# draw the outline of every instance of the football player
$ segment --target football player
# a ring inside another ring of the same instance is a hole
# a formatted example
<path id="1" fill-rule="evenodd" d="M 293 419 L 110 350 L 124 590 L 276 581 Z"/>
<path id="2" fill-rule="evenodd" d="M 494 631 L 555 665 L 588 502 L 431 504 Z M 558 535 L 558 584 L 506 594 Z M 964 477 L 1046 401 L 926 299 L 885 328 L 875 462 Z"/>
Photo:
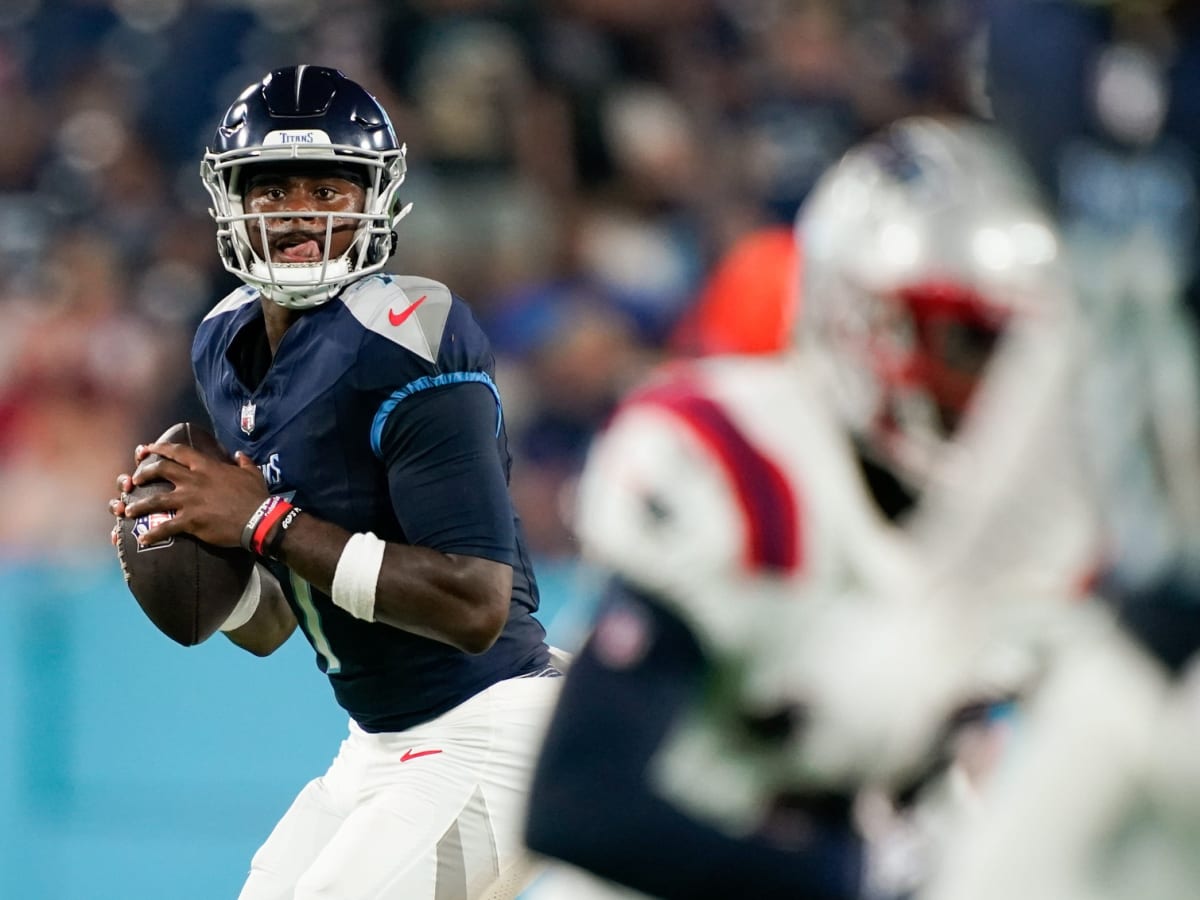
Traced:
<path id="1" fill-rule="evenodd" d="M 1023 737 L 995 790 L 986 793 L 979 827 L 967 834 L 924 897 L 1068 899 L 1195 897 L 1200 879 L 1200 773 L 1195 748 L 1200 740 L 1200 666 L 1200 355 L 1196 343 L 1198 216 L 1196 101 L 1200 94 L 1200 25 L 1194 4 L 1014 0 L 990 9 L 989 79 L 997 120 L 1020 143 L 1055 198 L 1090 341 L 1086 386 L 1089 463 L 1104 513 L 1107 553 L 1096 593 L 1113 614 L 1056 656 L 1023 727 Z"/>
<path id="2" fill-rule="evenodd" d="M 535 776 L 527 835 L 531 848 L 657 897 L 884 897 L 908 891 L 924 872 L 919 846 L 937 818 L 899 814 L 910 797 L 964 794 L 972 759 L 947 766 L 954 723 L 983 720 L 1035 672 L 1026 642 L 993 640 L 1056 618 L 1065 595 L 1077 593 L 1094 554 L 1094 522 L 1081 486 L 1067 410 L 1074 367 L 1071 302 L 1054 229 L 1030 177 L 996 134 L 970 121 L 907 119 L 854 149 L 822 179 L 800 213 L 796 238 L 805 249 L 798 348 L 778 356 L 717 358 L 674 364 L 627 398 L 591 451 L 579 491 L 578 530 L 585 552 L 612 576 L 606 603 L 566 682 Z"/>
<path id="3" fill-rule="evenodd" d="M 196 381 L 216 436 L 237 458 L 228 465 L 178 444 L 139 446 L 137 460 L 152 452 L 163 458 L 118 479 L 121 491 L 160 477 L 175 487 L 152 500 L 111 504 L 116 515 L 134 517 L 171 510 L 175 514 L 142 537 L 148 544 L 185 532 L 218 546 L 245 547 L 261 561 L 249 588 L 223 629 L 234 642 L 261 656 L 276 650 L 299 624 L 349 721 L 349 733 L 327 772 L 307 785 L 254 857 L 241 900 L 331 897 L 356 900 L 512 897 L 530 873 L 518 825 L 538 735 L 557 692 L 557 674 L 537 618 L 538 589 L 507 489 L 510 458 L 490 347 L 465 302 L 435 280 L 383 272 L 396 244 L 395 228 L 410 207 L 400 205 L 406 155 L 382 106 L 364 88 L 334 69 L 304 65 L 276 70 L 245 89 L 227 110 L 204 157 L 201 175 L 212 200 L 220 259 L 245 284 L 216 305 L 197 328 L 192 357 Z"/>

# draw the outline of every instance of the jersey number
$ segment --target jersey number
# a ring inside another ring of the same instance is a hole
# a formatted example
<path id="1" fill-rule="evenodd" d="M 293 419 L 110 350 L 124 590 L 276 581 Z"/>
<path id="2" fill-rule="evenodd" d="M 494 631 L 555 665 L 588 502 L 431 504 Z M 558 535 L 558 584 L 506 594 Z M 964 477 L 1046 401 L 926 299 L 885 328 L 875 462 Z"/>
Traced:
<path id="1" fill-rule="evenodd" d="M 303 615 L 302 625 L 317 653 L 324 661 L 326 674 L 334 674 L 340 671 L 340 661 L 331 648 L 327 637 L 322 629 L 320 615 L 312 600 L 311 585 L 294 572 L 290 572 L 290 579 L 296 601 Z"/>

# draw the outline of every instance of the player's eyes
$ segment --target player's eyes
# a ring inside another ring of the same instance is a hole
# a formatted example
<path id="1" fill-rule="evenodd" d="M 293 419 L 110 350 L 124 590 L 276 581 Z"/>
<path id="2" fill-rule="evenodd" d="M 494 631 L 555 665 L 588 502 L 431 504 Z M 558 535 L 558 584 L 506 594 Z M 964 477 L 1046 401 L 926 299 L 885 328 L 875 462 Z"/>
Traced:
<path id="1" fill-rule="evenodd" d="M 250 198 L 259 199 L 274 203 L 284 202 L 288 198 L 289 191 L 281 186 L 258 186 L 250 191 Z M 311 197 L 318 202 L 327 203 L 336 201 L 345 193 L 334 186 L 324 185 L 311 189 Z"/>
<path id="2" fill-rule="evenodd" d="M 321 186 L 314 192 L 314 196 L 319 200 L 323 202 L 330 202 L 335 201 L 346 195 L 347 191 L 336 186 Z"/>

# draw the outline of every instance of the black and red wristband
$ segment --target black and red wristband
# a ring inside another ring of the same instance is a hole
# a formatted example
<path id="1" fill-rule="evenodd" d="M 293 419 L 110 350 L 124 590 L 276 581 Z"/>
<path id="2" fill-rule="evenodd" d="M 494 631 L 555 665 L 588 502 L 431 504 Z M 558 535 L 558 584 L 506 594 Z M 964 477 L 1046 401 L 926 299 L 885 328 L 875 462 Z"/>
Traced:
<path id="1" fill-rule="evenodd" d="M 250 518 L 243 530 L 240 541 L 242 547 L 257 556 L 274 559 L 287 530 L 294 522 L 302 510 L 280 496 L 270 496 L 264 501 Z"/>
<path id="2" fill-rule="evenodd" d="M 271 559 L 276 559 L 283 540 L 288 530 L 302 512 L 301 508 L 285 502 L 287 508 L 283 515 L 277 519 L 277 523 L 273 530 L 268 531 L 265 538 L 262 542 L 263 549 L 261 555 Z"/>
<path id="3" fill-rule="evenodd" d="M 250 539 L 250 550 L 257 555 L 264 556 L 264 544 L 268 535 L 274 527 L 294 506 L 281 497 L 272 497 L 273 503 L 264 510 L 263 514 L 255 526 Z"/>
<path id="4" fill-rule="evenodd" d="M 276 496 L 268 496 L 250 517 L 243 529 L 240 539 L 240 544 L 245 550 L 253 552 L 252 540 L 258 526 L 262 520 L 283 498 Z"/>

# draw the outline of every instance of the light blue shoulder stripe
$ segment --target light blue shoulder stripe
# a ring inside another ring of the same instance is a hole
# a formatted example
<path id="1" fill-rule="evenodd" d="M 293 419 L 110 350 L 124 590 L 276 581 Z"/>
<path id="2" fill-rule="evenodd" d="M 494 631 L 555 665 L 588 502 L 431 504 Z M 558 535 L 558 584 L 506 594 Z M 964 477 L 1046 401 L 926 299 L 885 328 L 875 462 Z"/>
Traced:
<path id="1" fill-rule="evenodd" d="M 371 431 L 371 446 L 376 456 L 382 458 L 381 440 L 383 431 L 389 416 L 402 400 L 423 390 L 453 384 L 474 382 L 483 384 L 489 388 L 495 398 L 497 413 L 496 436 L 500 434 L 503 419 L 502 404 L 498 389 L 490 377 L 484 372 L 472 371 L 470 372 L 455 372 L 423 377 L 413 381 L 395 392 L 382 403 L 373 420 Z"/>

